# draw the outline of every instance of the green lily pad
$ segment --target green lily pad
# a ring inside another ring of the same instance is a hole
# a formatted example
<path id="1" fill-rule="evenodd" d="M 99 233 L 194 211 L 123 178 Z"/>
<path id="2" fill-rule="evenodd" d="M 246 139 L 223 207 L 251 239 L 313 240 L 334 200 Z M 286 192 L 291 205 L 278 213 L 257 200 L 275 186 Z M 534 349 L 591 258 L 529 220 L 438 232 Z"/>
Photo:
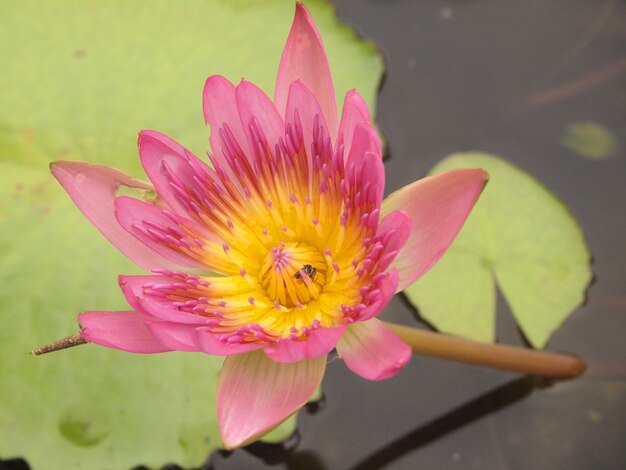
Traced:
<path id="1" fill-rule="evenodd" d="M 617 154 L 619 150 L 619 144 L 617 139 L 610 129 L 598 123 L 592 122 L 580 122 L 568 124 L 566 132 L 561 141 L 562 145 L 579 155 L 591 159 L 599 160 L 611 157 Z"/>
<path id="2" fill-rule="evenodd" d="M 495 285 L 501 290 L 525 336 L 534 347 L 544 347 L 552 333 L 582 301 L 592 276 L 589 264 L 590 256 L 581 231 L 575 220 L 561 201 L 527 173 L 497 157 L 479 153 L 465 153 L 449 156 L 432 169 L 431 174 L 458 168 L 482 167 L 490 173 L 490 180 L 462 230 L 448 251 L 429 273 L 405 291 L 406 295 L 419 309 L 421 316 L 442 331 L 484 341 L 495 341 Z"/>
<path id="3" fill-rule="evenodd" d="M 205 77 L 218 72 L 236 81 L 243 76 L 272 93 L 278 61 L 293 17 L 293 0 L 243 1 L 198 0 L 185 2 L 63 1 L 39 1 L 0 4 L 0 54 L 4 63 L 0 79 L 0 287 L 0 449 L 0 458 L 24 456 L 33 468 L 129 468 L 140 464 L 157 467 L 169 462 L 196 467 L 219 445 L 214 398 L 221 359 L 200 354 L 176 353 L 141 356 L 88 345 L 40 357 L 29 356 L 29 349 L 77 332 L 76 314 L 86 310 L 114 310 L 127 308 L 116 281 L 117 274 L 141 272 L 106 242 L 78 211 L 48 172 L 48 162 L 58 159 L 74 159 L 113 165 L 136 176 L 142 175 L 136 148 L 137 131 L 148 128 L 164 131 L 200 155 L 208 148 L 208 132 L 203 123 L 201 97 Z M 318 25 L 330 55 L 338 97 L 354 86 L 373 104 L 383 65 L 373 46 L 357 38 L 353 30 L 337 23 L 332 6 L 323 0 L 307 2 Z M 296 423 L 294 418 L 272 434 L 273 441 L 290 435 Z"/>

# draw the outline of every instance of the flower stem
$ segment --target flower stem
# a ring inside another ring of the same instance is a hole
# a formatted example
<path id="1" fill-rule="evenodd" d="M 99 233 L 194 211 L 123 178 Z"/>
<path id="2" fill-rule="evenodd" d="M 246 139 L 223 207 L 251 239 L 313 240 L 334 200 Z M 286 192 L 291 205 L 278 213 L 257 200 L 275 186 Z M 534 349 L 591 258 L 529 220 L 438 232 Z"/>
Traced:
<path id="1" fill-rule="evenodd" d="M 387 326 L 412 348 L 414 353 L 471 364 L 517 372 L 556 378 L 573 378 L 582 374 L 586 369 L 586 363 L 578 357 L 504 345 L 484 343 L 386 322 Z M 34 355 L 40 355 L 88 343 L 79 332 L 65 338 L 30 351 Z"/>
<path id="2" fill-rule="evenodd" d="M 392 323 L 384 322 L 387 326 L 412 348 L 414 353 L 466 363 L 511 371 L 556 378 L 573 378 L 582 374 L 586 368 L 585 362 L 575 356 L 538 351 L 524 348 L 503 345 L 483 343 L 443 334 L 421 330 Z"/>
<path id="3" fill-rule="evenodd" d="M 67 337 L 35 349 L 34 349 L 29 352 L 34 355 L 40 355 L 60 350 L 65 349 L 87 343 L 80 333 L 75 334 Z"/>

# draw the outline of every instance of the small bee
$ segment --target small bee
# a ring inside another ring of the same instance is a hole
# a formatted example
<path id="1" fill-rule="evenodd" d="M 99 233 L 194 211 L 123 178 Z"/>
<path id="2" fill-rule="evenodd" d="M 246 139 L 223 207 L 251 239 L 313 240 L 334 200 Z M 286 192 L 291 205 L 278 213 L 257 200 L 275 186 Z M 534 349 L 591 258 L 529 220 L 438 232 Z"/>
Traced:
<path id="1" fill-rule="evenodd" d="M 299 271 L 295 273 L 294 278 L 299 280 L 303 278 L 302 277 L 300 271 L 304 272 L 311 280 L 315 280 L 316 274 L 316 268 L 309 264 L 305 264 Z"/>

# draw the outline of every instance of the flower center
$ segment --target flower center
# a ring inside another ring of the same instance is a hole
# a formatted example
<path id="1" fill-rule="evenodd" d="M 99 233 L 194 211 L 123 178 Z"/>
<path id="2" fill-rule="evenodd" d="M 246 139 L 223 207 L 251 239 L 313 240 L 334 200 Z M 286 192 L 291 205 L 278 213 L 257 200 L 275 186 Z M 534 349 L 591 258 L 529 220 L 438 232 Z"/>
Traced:
<path id="1" fill-rule="evenodd" d="M 324 256 L 315 248 L 309 244 L 297 242 L 282 242 L 277 246 L 272 248 L 266 256 L 259 272 L 259 279 L 268 296 L 274 303 L 289 308 L 300 307 L 318 298 L 326 280 L 327 265 Z"/>

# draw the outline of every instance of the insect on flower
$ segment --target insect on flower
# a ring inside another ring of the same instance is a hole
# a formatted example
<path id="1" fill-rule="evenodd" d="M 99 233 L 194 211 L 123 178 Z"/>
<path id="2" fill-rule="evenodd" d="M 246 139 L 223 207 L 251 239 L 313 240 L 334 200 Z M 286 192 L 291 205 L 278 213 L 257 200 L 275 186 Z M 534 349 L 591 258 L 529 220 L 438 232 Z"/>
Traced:
<path id="1" fill-rule="evenodd" d="M 280 62 L 273 100 L 245 79 L 236 85 L 218 74 L 207 78 L 203 95 L 203 114 L 211 130 L 209 165 L 169 137 L 155 131 L 141 131 L 138 144 L 140 160 L 151 183 L 136 180 L 116 169 L 79 162 L 54 162 L 51 171 L 86 217 L 122 252 L 150 274 L 119 276 L 119 283 L 131 308 L 127 311 L 92 311 L 79 314 L 82 337 L 88 342 L 136 353 L 156 353 L 176 350 L 226 356 L 217 390 L 217 415 L 224 446 L 230 449 L 254 440 L 302 407 L 323 379 L 328 353 L 334 349 L 353 372 L 373 381 L 392 377 L 407 364 L 412 350 L 376 317 L 395 293 L 412 284 L 440 258 L 459 231 L 488 178 L 482 169 L 457 170 L 418 180 L 383 199 L 384 179 L 381 144 L 366 104 L 355 90 L 347 91 L 339 117 L 327 58 L 318 32 L 308 11 L 300 2 Z M 117 195 L 120 186 L 156 193 L 157 197 L 141 199 Z"/>
<path id="2" fill-rule="evenodd" d="M 315 280 L 317 269 L 310 264 L 305 264 L 299 271 L 295 273 L 294 278 L 297 279 L 302 279 L 302 273 L 306 274 L 310 279 L 314 281 Z"/>

